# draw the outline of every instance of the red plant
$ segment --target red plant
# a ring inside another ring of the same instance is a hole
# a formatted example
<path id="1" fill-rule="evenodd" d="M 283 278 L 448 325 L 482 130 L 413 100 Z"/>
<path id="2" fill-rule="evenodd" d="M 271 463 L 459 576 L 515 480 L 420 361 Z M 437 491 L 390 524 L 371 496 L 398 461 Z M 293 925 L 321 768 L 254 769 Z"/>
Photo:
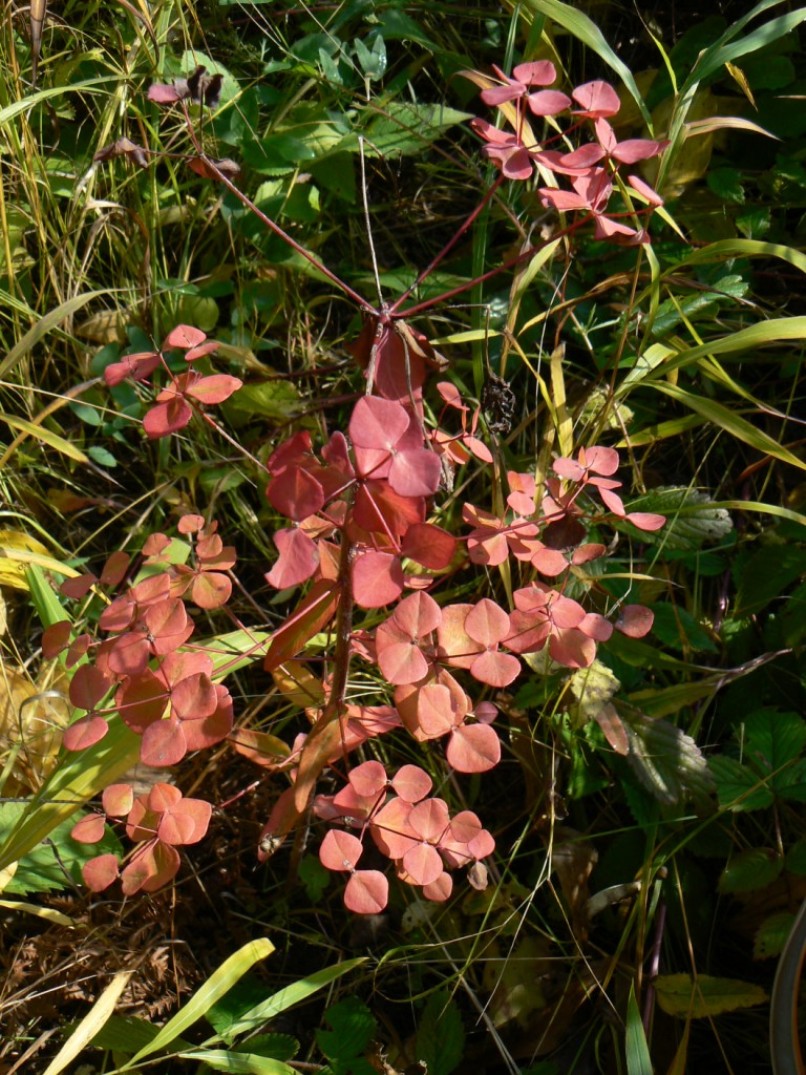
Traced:
<path id="1" fill-rule="evenodd" d="M 216 179 L 363 310 L 366 324 L 351 349 L 365 376 L 366 394 L 355 404 L 344 431 L 336 430 L 319 450 L 306 430 L 277 445 L 267 461 L 267 503 L 289 523 L 272 535 L 279 555 L 265 579 L 278 591 L 310 584 L 294 609 L 272 635 L 263 664 L 275 676 L 297 662 L 316 635 L 331 630 L 328 672 L 315 681 L 305 708 L 311 727 L 288 745 L 263 732 L 244 729 L 232 736 L 236 748 L 286 783 L 261 833 L 261 857 L 271 854 L 309 809 L 326 826 L 319 857 L 328 869 L 349 874 L 344 903 L 357 914 L 382 911 L 389 897 L 387 876 L 374 865 L 390 859 L 399 879 L 436 901 L 450 897 L 455 869 L 467 867 L 469 883 L 482 888 L 495 842 L 472 810 L 451 811 L 422 767 L 406 764 L 391 776 L 376 759 L 349 767 L 350 754 L 381 735 L 407 733 L 434 759 L 434 741 L 444 739 L 447 768 L 466 775 L 487 772 L 501 761 L 501 741 L 493 726 L 498 707 L 488 698 L 519 680 L 523 656 L 545 650 L 549 661 L 570 669 L 588 667 L 614 628 L 639 638 L 652 628 L 652 614 L 639 606 L 611 609 L 584 567 L 607 554 L 597 530 L 627 522 L 647 532 L 663 526 L 663 516 L 628 511 L 618 493 L 616 449 L 596 445 L 555 461 L 550 478 L 510 470 L 504 512 L 463 504 L 462 516 L 471 531 L 458 537 L 431 520 L 437 498 L 456 468 L 473 459 L 486 467 L 494 455 L 478 435 L 479 407 L 472 412 L 449 381 L 437 386 L 446 413 L 462 428 L 453 434 L 428 419 L 424 396 L 429 371 L 445 364 L 432 344 L 406 320 L 480 280 L 423 303 L 405 306 L 414 289 L 438 265 L 472 224 L 504 179 L 529 180 L 536 167 L 571 184 L 540 187 L 542 204 L 577 214 L 567 233 L 592 219 L 595 238 L 647 243 L 646 220 L 661 199 L 638 175 L 621 179 L 621 169 L 658 155 L 664 144 L 644 138 L 618 142 L 607 118 L 618 112 L 618 96 L 604 81 L 576 87 L 570 97 L 556 88 L 553 64 L 541 61 L 516 66 L 511 78 L 495 67 L 499 84 L 472 72 L 485 103 L 499 109 L 509 128 L 473 121 L 501 175 L 439 254 L 395 304 L 373 307 L 256 208 L 233 182 L 233 170 L 197 151 L 188 162 L 198 174 Z M 74 672 L 69 698 L 84 714 L 65 734 L 66 749 L 81 750 L 101 740 L 114 713 L 141 737 L 141 760 L 165 768 L 232 735 L 233 715 L 229 692 L 215 680 L 211 655 L 197 641 L 188 602 L 207 612 L 226 606 L 236 554 L 202 516 L 191 514 L 178 521 L 191 556 L 189 565 L 168 562 L 169 536 L 153 534 L 144 546 L 145 571 L 129 580 L 129 558 L 111 557 L 98 579 L 89 575 L 63 588 L 73 598 L 105 587 L 114 592 L 98 620 L 102 642 L 83 634 L 71 642 L 62 624 L 46 632 L 43 648 L 48 656 L 67 648 Z M 106 789 L 101 813 L 79 822 L 77 839 L 100 840 L 107 817 L 123 818 L 135 850 L 121 874 L 124 891 L 153 890 L 173 878 L 180 862 L 176 847 L 201 840 L 211 817 L 211 804 L 187 798 L 169 784 L 136 798 L 127 784 Z M 128 356 L 106 369 L 110 386 L 127 377 L 142 384 L 161 368 L 168 378 L 143 420 L 148 437 L 161 437 L 184 428 L 193 416 L 237 391 L 240 379 L 219 374 L 173 373 L 164 353 L 179 349 L 189 363 L 213 353 L 218 345 L 184 324 L 168 334 L 160 350 Z M 446 597 L 457 573 L 503 567 L 518 583 L 506 605 L 483 594 L 471 602 Z M 152 87 L 151 100 L 182 108 L 213 93 L 198 69 L 183 85 Z M 380 705 L 360 706 L 346 697 L 354 659 L 373 668 Z M 99 856 L 84 870 L 87 884 L 98 892 L 119 876 L 116 856 Z M 567 115 L 566 130 L 540 145 L 530 119 Z M 333 796 L 317 794 L 318 778 L 329 767 L 347 779 Z M 611 212 L 612 195 L 634 190 L 642 207 Z M 569 581 L 595 597 L 595 610 L 565 593 Z M 571 138 L 592 124 L 595 139 L 571 149 Z M 534 254 L 529 248 L 481 280 Z"/>

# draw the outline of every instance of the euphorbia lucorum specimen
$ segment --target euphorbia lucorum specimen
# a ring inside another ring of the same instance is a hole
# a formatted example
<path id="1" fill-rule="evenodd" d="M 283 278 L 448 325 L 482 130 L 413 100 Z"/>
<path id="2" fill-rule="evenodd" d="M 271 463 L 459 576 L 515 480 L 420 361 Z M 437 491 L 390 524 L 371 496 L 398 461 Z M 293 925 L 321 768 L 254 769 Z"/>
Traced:
<path id="1" fill-rule="evenodd" d="M 298 432 L 277 447 L 268 459 L 268 504 L 289 522 L 273 534 L 279 556 L 265 578 L 280 591 L 309 583 L 307 592 L 270 642 L 264 664 L 270 672 L 295 664 L 318 633 L 331 630 L 335 641 L 327 675 L 311 679 L 310 730 L 286 745 L 259 731 L 243 730 L 233 737 L 235 748 L 287 782 L 261 834 L 261 858 L 273 852 L 310 806 L 325 829 L 318 854 L 325 868 L 348 875 L 344 903 L 356 913 L 376 913 L 386 906 L 389 890 L 386 873 L 359 864 L 379 855 L 393 863 L 396 876 L 438 902 L 451 896 L 454 870 L 467 867 L 470 884 L 483 888 L 494 839 L 473 811 L 452 809 L 433 790 L 433 775 L 408 763 L 393 772 L 373 758 L 349 767 L 349 756 L 380 735 L 407 733 L 421 746 L 430 772 L 484 773 L 500 763 L 496 693 L 519 680 L 524 656 L 544 652 L 555 667 L 588 668 L 615 628 L 637 638 L 650 631 L 653 615 L 638 604 L 598 613 L 565 593 L 567 581 L 592 592 L 585 566 L 606 555 L 606 545 L 588 535 L 622 519 L 647 532 L 663 526 L 663 516 L 627 511 L 619 494 L 617 450 L 596 444 L 553 462 L 552 473 L 539 487 L 533 472 L 508 471 L 505 512 L 465 503 L 461 514 L 469 530 L 456 536 L 430 520 L 448 471 L 465 464 L 492 465 L 493 454 L 478 434 L 479 416 L 450 381 L 438 384 L 444 414 L 458 417 L 462 431 L 454 434 L 426 421 L 423 390 L 438 357 L 423 335 L 402 321 L 401 298 L 391 310 L 376 311 L 352 350 L 365 372 L 368 393 L 357 401 L 345 427 L 317 449 L 309 432 Z M 72 678 L 70 700 L 87 714 L 67 729 L 64 746 L 79 751 L 101 740 L 114 713 L 141 737 L 141 759 L 153 767 L 172 767 L 189 752 L 216 745 L 232 733 L 233 711 L 229 692 L 214 680 L 212 658 L 195 634 L 187 603 L 209 612 L 227 605 L 235 553 L 200 515 L 185 515 L 177 528 L 193 547 L 190 567 L 167 559 L 168 535 L 152 534 L 143 549 L 147 572 L 128 581 L 129 557 L 114 553 L 98 579 L 88 575 L 64 585 L 65 594 L 81 598 L 93 587 L 115 591 L 98 622 L 103 641 L 82 634 L 72 641 L 66 623 L 48 630 L 43 648 L 49 657 L 69 646 L 68 665 L 82 662 Z M 543 205 L 577 214 L 567 233 L 592 220 L 596 238 L 626 243 L 648 242 L 647 230 L 624 223 L 623 218 L 647 217 L 661 200 L 642 179 L 619 171 L 661 153 L 664 143 L 639 138 L 619 143 L 608 120 L 619 110 L 618 96 L 606 82 L 590 82 L 566 94 L 552 87 L 557 75 L 551 62 L 518 64 L 511 78 L 496 68 L 498 83 L 474 71 L 467 74 L 483 87 L 482 100 L 500 110 L 509 129 L 500 129 L 479 118 L 471 123 L 504 178 L 527 181 L 536 170 L 567 180 L 570 190 L 552 186 L 538 190 Z M 143 796 L 124 783 L 106 789 L 101 812 L 82 819 L 73 830 L 77 839 L 97 843 L 107 818 L 121 819 L 136 848 L 121 874 L 124 892 L 152 891 L 176 875 L 178 847 L 203 838 L 213 808 L 161 782 Z M 180 349 L 188 362 L 214 354 L 218 345 L 192 326 L 179 325 L 156 351 L 127 356 L 105 372 L 110 386 L 127 377 L 145 383 L 159 369 L 170 378 L 143 421 L 148 437 L 159 438 L 186 428 L 195 414 L 216 425 L 201 407 L 222 402 L 241 385 L 238 377 L 171 372 L 163 352 Z M 509 609 L 488 595 L 472 601 L 444 599 L 445 584 L 511 562 L 509 574 L 520 581 Z M 374 666 L 378 705 L 355 704 L 346 698 L 352 661 Z M 120 874 L 116 856 L 100 855 L 85 866 L 85 881 L 98 892 Z M 532 119 L 566 115 L 571 123 L 541 145 L 532 130 Z M 330 766 L 343 783 L 333 795 L 317 794 L 318 777 Z M 625 200 L 624 212 L 606 214 L 616 188 Z M 232 183 L 205 158 L 199 173 Z M 576 146 L 570 140 L 591 124 L 595 139 Z M 164 94 L 151 98 L 185 107 L 182 95 Z M 629 204 L 628 187 L 641 202 L 638 210 Z M 443 739 L 444 755 L 427 745 Z M 356 293 L 326 272 L 352 298 Z"/>

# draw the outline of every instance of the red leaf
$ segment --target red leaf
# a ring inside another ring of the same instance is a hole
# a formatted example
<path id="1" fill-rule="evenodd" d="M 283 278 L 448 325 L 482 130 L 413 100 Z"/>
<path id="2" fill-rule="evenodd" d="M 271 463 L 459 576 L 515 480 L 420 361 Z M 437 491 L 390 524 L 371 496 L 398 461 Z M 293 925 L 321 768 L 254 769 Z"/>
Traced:
<path id="1" fill-rule="evenodd" d="M 408 817 L 413 807 L 399 798 L 393 798 L 375 814 L 370 826 L 373 837 L 378 848 L 391 859 L 401 859 L 406 852 L 416 841 L 408 824 Z"/>
<path id="2" fill-rule="evenodd" d="M 401 554 L 429 569 L 439 571 L 449 566 L 453 559 L 457 544 L 456 539 L 445 530 L 433 524 L 425 523 L 417 523 L 407 528 L 401 547 Z"/>
<path id="3" fill-rule="evenodd" d="M 103 838 L 106 822 L 105 816 L 101 814 L 89 814 L 77 822 L 73 827 L 70 834 L 73 839 L 81 843 L 92 844 L 97 843 Z"/>
<path id="4" fill-rule="evenodd" d="M 388 880 L 381 872 L 374 870 L 361 870 L 355 872 L 350 878 L 344 891 L 344 902 L 347 909 L 357 914 L 378 914 L 384 910 L 388 901 Z"/>
<path id="5" fill-rule="evenodd" d="M 64 619 L 47 627 L 43 633 L 41 643 L 43 655 L 48 660 L 56 658 L 69 644 L 72 630 L 71 620 Z"/>
<path id="6" fill-rule="evenodd" d="M 651 630 L 654 620 L 654 613 L 644 606 L 633 604 L 622 607 L 620 615 L 615 625 L 616 629 L 629 637 L 636 638 L 642 638 Z"/>
<path id="7" fill-rule="evenodd" d="M 204 377 L 186 389 L 186 394 L 204 404 L 209 405 L 219 404 L 227 399 L 241 387 L 243 383 L 239 378 L 224 374 L 215 374 Z"/>
<path id="8" fill-rule="evenodd" d="M 369 551 L 359 555 L 352 563 L 352 587 L 355 600 L 362 608 L 379 608 L 396 600 L 403 591 L 404 579 L 398 556 L 387 553 Z"/>
<path id="9" fill-rule="evenodd" d="M 109 730 L 107 722 L 104 718 L 96 715 L 87 717 L 73 724 L 65 730 L 63 737 L 63 744 L 66 750 L 75 751 L 86 749 L 103 739 Z"/>
<path id="10" fill-rule="evenodd" d="M 419 843 L 407 851 L 402 860 L 404 868 L 417 885 L 427 885 L 436 881 L 443 872 L 443 864 L 437 849 L 425 843 Z"/>
<path id="11" fill-rule="evenodd" d="M 136 676 L 142 673 L 147 666 L 150 653 L 149 643 L 145 634 L 139 631 L 125 633 L 116 638 L 109 651 L 107 660 L 108 668 L 118 676 Z"/>
<path id="12" fill-rule="evenodd" d="M 435 902 L 444 902 L 452 895 L 453 883 L 451 876 L 447 872 L 443 872 L 435 881 L 430 884 L 423 887 L 423 895 L 425 898 Z"/>
<path id="13" fill-rule="evenodd" d="M 267 499 L 276 510 L 295 521 L 300 521 L 320 511 L 325 501 L 322 484 L 304 468 L 297 466 L 289 466 L 273 479 L 267 489 Z"/>
<path id="14" fill-rule="evenodd" d="M 360 447 L 391 450 L 397 443 L 408 429 L 411 421 L 409 414 L 401 404 L 395 401 L 374 396 L 364 396 L 357 402 L 350 420 L 348 432 L 353 444 Z"/>
<path id="15" fill-rule="evenodd" d="M 102 796 L 102 803 L 104 810 L 108 816 L 117 817 L 123 817 L 130 813 L 134 799 L 132 784 L 125 783 L 108 785 L 104 790 Z"/>
<path id="16" fill-rule="evenodd" d="M 147 95 L 148 99 L 159 104 L 165 104 L 174 103 L 179 100 L 181 96 L 175 86 L 166 84 L 154 83 L 149 87 Z"/>
<path id="17" fill-rule="evenodd" d="M 179 870 L 180 862 L 179 854 L 174 848 L 154 840 L 137 851 L 120 876 L 124 895 L 132 895 L 139 891 L 154 892 L 172 879 Z"/>
<path id="18" fill-rule="evenodd" d="M 59 588 L 60 592 L 67 597 L 75 599 L 81 599 L 86 595 L 94 584 L 98 581 L 95 575 L 91 573 L 86 573 L 77 577 L 63 580 Z"/>
<path id="19" fill-rule="evenodd" d="M 107 693 L 110 686 L 109 680 L 95 666 L 87 664 L 80 667 L 74 674 L 69 687 L 69 697 L 72 704 L 77 707 L 88 711 L 94 709 Z"/>
<path id="20" fill-rule="evenodd" d="M 322 865 L 333 871 L 343 871 L 352 870 L 363 853 L 363 847 L 359 839 L 346 831 L 332 828 L 325 836 L 320 847 L 319 856 Z"/>
<path id="21" fill-rule="evenodd" d="M 233 709 L 231 696 L 225 687 L 219 684 L 215 686 L 218 699 L 217 707 L 213 714 L 201 719 L 189 719 L 183 721 L 183 729 L 188 752 L 208 748 L 220 742 L 231 733 L 233 722 Z"/>
<path id="22" fill-rule="evenodd" d="M 426 497 L 435 493 L 440 485 L 442 469 L 439 456 L 433 451 L 424 448 L 396 453 L 392 462 L 389 473 L 389 482 L 394 491 L 405 497 Z"/>
<path id="23" fill-rule="evenodd" d="M 96 893 L 104 891 L 119 877 L 119 865 L 117 857 L 113 854 L 108 853 L 91 859 L 82 866 L 82 876 L 85 884 L 91 891 Z"/>
<path id="24" fill-rule="evenodd" d="M 463 725 L 455 729 L 448 743 L 446 757 L 451 767 L 461 773 L 477 773 L 489 771 L 499 763 L 501 756 L 500 740 L 495 732 L 489 725 L 481 724 Z"/>
<path id="25" fill-rule="evenodd" d="M 184 678 L 173 687 L 171 694 L 172 712 L 181 720 L 196 720 L 209 716 L 215 711 L 218 701 L 215 687 L 207 674 L 198 673 Z"/>
<path id="26" fill-rule="evenodd" d="M 305 532 L 298 528 L 277 531 L 272 537 L 280 555 L 270 572 L 264 576 L 271 586 L 281 590 L 295 586 L 309 579 L 314 573 L 319 565 L 319 552 L 315 543 Z"/>
<path id="27" fill-rule="evenodd" d="M 180 324 L 169 332 L 162 345 L 163 350 L 174 348 L 186 350 L 200 346 L 207 338 L 206 334 L 201 330 L 193 326 Z"/>
<path id="28" fill-rule="evenodd" d="M 429 775 L 418 766 L 408 764 L 401 767 L 391 781 L 392 787 L 401 799 L 412 804 L 418 802 L 427 796 L 433 787 L 433 783 Z"/>
<path id="29" fill-rule="evenodd" d="M 176 805 L 166 810 L 158 828 L 158 838 L 165 843 L 173 845 L 187 845 L 197 843 L 206 835 L 212 814 L 212 806 L 208 801 L 191 798 L 182 798 Z"/>
<path id="30" fill-rule="evenodd" d="M 182 722 L 174 717 L 163 720 L 156 721 L 145 729 L 142 738 L 140 753 L 140 759 L 144 764 L 155 767 L 167 767 L 177 764 L 188 752 Z"/>
<path id="31" fill-rule="evenodd" d="M 190 421 L 193 415 L 192 408 L 182 396 L 175 396 L 167 402 L 157 404 L 146 413 L 143 420 L 143 427 L 149 439 L 157 439 L 171 434 L 185 427 Z"/>
<path id="32" fill-rule="evenodd" d="M 114 700 L 124 722 L 137 734 L 142 734 L 152 723 L 161 719 L 168 701 L 166 689 L 153 673 L 147 670 L 143 674 L 130 680 L 119 689 Z"/>
<path id="33" fill-rule="evenodd" d="M 276 669 L 300 652 L 307 642 L 329 622 L 333 616 L 338 602 L 338 597 L 334 582 L 322 580 L 314 584 L 283 627 L 275 632 L 264 661 L 264 668 L 270 672 Z"/>

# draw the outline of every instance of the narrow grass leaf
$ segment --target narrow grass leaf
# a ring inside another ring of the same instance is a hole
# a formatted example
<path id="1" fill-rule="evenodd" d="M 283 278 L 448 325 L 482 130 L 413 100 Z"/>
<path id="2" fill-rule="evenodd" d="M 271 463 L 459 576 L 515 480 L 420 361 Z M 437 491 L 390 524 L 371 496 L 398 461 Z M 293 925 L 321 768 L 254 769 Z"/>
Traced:
<path id="1" fill-rule="evenodd" d="M 210 1050 L 198 1049 L 180 1053 L 179 1056 L 184 1059 L 195 1060 L 216 1071 L 230 1072 L 239 1075 L 297 1075 L 297 1070 L 278 1060 L 251 1053 L 238 1053 L 225 1050 Z"/>
<path id="2" fill-rule="evenodd" d="M 260 938 L 245 945 L 224 961 L 174 1017 L 167 1023 L 153 1040 L 132 1058 L 132 1065 L 155 1052 L 166 1047 L 198 1020 L 257 962 L 269 956 L 274 950 L 274 945 L 266 938 Z"/>
<path id="3" fill-rule="evenodd" d="M 129 981 L 132 971 L 118 972 L 104 990 L 88 1013 L 75 1028 L 62 1048 L 46 1068 L 42 1075 L 59 1075 L 76 1059 L 111 1016 L 118 1001 Z"/>
<path id="4" fill-rule="evenodd" d="M 365 962 L 366 957 L 359 957 L 328 967 L 286 987 L 248 1011 L 227 1029 L 227 1038 L 233 1038 L 240 1034 L 254 1030 L 260 1024 L 270 1021 L 278 1014 L 297 1004 Z M 219 1034 L 209 1041 L 222 1040 Z"/>
<path id="5" fill-rule="evenodd" d="M 38 343 L 51 331 L 73 316 L 80 309 L 92 300 L 109 293 L 106 289 L 83 293 L 73 297 L 43 316 L 14 346 L 0 364 L 0 378 L 4 378 L 30 351 Z M 3 115 L 7 110 L 0 111 L 0 124 L 3 120 Z M 80 88 L 80 84 L 70 87 L 71 91 Z M 51 96 L 51 91 L 41 91 Z M 28 102 L 24 100 L 23 105 L 27 106 Z"/>
<path id="6" fill-rule="evenodd" d="M 70 441 L 51 430 L 39 424 L 0 412 L 0 421 L 5 423 L 11 428 L 19 431 L 25 436 L 30 436 L 80 463 L 88 463 L 88 456 Z M 3 462 L 7 462 L 8 451 L 3 458 Z M 23 438 L 17 438 L 17 444 Z"/>
<path id="7" fill-rule="evenodd" d="M 631 983 L 627 1007 L 625 1044 L 627 1075 L 653 1075 L 653 1068 L 645 1032 L 635 994 L 634 983 Z"/>
<path id="8" fill-rule="evenodd" d="M 761 430 L 723 405 L 713 400 L 691 393 L 667 382 L 652 382 L 655 389 L 687 407 L 721 429 L 747 444 L 762 454 L 770 456 L 800 469 L 806 470 L 806 463 Z"/>

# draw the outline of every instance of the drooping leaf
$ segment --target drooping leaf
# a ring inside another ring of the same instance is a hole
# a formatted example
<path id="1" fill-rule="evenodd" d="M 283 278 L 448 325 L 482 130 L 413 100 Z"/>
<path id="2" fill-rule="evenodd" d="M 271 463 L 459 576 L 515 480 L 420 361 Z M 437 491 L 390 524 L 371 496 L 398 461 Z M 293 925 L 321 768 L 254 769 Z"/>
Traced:
<path id="1" fill-rule="evenodd" d="M 640 715 L 621 715 L 630 740 L 629 763 L 645 787 L 662 803 L 669 806 L 680 803 L 689 798 L 701 803 L 706 802 L 715 783 L 705 759 L 695 741 L 676 726 L 662 719 L 653 720 Z"/>
<path id="2" fill-rule="evenodd" d="M 666 1014 L 686 1018 L 704 1018 L 759 1005 L 767 1001 L 767 994 L 759 985 L 739 980 L 699 975 L 695 978 L 685 973 L 658 976 L 654 982 L 659 1006 Z"/>

